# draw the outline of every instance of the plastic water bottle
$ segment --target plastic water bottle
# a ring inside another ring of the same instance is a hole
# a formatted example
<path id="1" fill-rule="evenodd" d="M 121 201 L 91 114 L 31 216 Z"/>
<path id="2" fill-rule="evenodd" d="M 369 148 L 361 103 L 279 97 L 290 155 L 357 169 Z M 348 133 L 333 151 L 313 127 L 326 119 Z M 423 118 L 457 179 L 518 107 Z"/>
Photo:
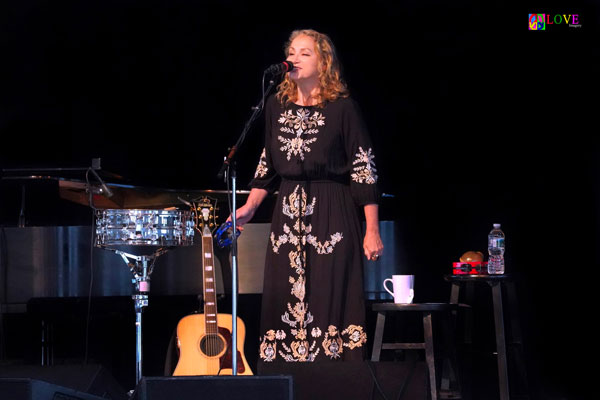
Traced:
<path id="1" fill-rule="evenodd" d="M 503 274 L 505 270 L 504 262 L 505 242 L 505 236 L 501 228 L 501 224 L 493 224 L 493 228 L 488 235 L 488 251 L 489 255 L 488 266 L 488 274 Z"/>

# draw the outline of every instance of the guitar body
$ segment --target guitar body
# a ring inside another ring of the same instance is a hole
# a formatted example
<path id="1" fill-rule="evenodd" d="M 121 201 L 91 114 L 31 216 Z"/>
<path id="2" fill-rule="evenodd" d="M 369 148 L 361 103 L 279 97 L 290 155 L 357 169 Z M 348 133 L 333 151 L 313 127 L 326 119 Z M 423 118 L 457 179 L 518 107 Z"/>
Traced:
<path id="1" fill-rule="evenodd" d="M 180 354 L 178 363 L 173 374 L 175 376 L 206 375 L 232 375 L 232 356 L 231 341 L 232 314 L 217 314 L 218 332 L 214 333 L 208 333 L 204 314 L 192 314 L 181 319 L 177 327 L 177 335 Z M 253 375 L 243 352 L 245 333 L 245 325 L 238 316 L 237 321 L 237 375 Z"/>

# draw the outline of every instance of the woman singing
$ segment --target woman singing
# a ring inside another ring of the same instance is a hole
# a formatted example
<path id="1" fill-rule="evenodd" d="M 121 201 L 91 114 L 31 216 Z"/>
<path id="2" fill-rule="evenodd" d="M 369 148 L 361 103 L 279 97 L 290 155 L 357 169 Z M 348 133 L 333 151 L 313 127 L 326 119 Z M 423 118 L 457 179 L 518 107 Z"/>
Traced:
<path id="1" fill-rule="evenodd" d="M 249 221 L 268 193 L 279 191 L 273 215 L 265 268 L 262 307 L 259 370 L 263 362 L 309 362 L 339 360 L 362 360 L 366 337 L 363 292 L 363 253 L 369 260 L 377 260 L 384 250 L 379 232 L 377 178 L 372 145 L 358 106 L 350 97 L 346 86 L 341 78 L 339 64 L 332 42 L 327 35 L 311 30 L 293 31 L 285 48 L 287 60 L 293 63 L 294 69 L 287 73 L 274 96 L 268 98 L 265 108 L 265 147 L 260 157 L 247 202 L 237 210 L 237 223 L 242 225 Z M 363 239 L 358 212 L 363 209 L 367 231 Z"/>

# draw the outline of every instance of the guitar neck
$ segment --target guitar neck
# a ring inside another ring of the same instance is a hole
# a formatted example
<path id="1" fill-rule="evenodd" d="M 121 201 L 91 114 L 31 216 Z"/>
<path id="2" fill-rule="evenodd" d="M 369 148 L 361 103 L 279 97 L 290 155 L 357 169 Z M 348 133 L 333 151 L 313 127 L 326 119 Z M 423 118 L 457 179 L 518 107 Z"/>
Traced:
<path id="1" fill-rule="evenodd" d="M 203 278 L 204 310 L 205 326 L 207 334 L 218 334 L 217 309 L 216 290 L 214 266 L 213 240 L 210 230 L 206 227 L 203 232 L 202 241 L 203 265 Z"/>

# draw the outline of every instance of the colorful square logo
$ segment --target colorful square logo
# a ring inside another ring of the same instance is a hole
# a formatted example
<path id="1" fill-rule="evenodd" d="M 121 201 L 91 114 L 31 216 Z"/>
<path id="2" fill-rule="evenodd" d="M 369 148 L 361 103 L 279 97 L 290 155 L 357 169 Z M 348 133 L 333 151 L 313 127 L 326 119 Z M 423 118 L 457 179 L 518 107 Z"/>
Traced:
<path id="1" fill-rule="evenodd" d="M 545 14 L 529 14 L 529 30 L 545 30 Z"/>

